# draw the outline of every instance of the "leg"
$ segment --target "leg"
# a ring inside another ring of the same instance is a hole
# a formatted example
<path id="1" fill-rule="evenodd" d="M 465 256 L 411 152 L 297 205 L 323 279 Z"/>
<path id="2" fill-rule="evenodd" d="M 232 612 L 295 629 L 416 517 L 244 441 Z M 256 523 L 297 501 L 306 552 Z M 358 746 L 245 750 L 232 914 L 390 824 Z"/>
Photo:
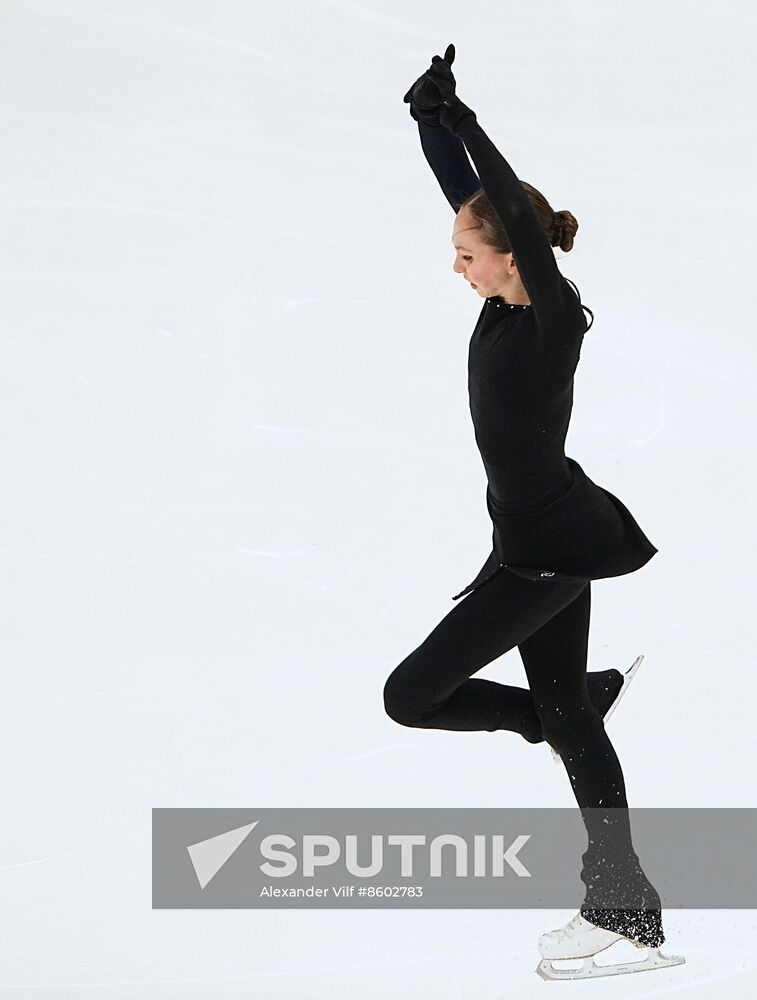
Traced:
<path id="1" fill-rule="evenodd" d="M 592 703 L 586 670 L 591 602 L 590 582 L 586 582 L 582 591 L 576 598 L 529 637 L 518 644 L 528 678 L 535 709 L 540 720 L 545 738 L 560 754 L 566 766 L 579 806 L 599 808 L 627 807 L 624 780 L 618 759 L 605 732 L 601 716 Z"/>
<path id="2" fill-rule="evenodd" d="M 383 690 L 386 713 L 402 724 L 415 727 L 454 730 L 512 730 L 531 742 L 542 741 L 541 724 L 535 712 L 531 691 L 482 679 L 471 679 L 471 675 L 524 640 L 572 601 L 585 586 L 585 581 L 535 582 L 524 579 L 503 569 L 449 612 L 418 648 L 408 655 L 390 675 Z"/>
<path id="3" fill-rule="evenodd" d="M 589 843 L 581 876 L 587 887 L 587 901 L 581 909 L 586 918 L 609 929 L 621 926 L 636 928 L 637 936 L 655 940 L 660 931 L 659 914 L 642 918 L 629 912 L 642 907 L 657 908 L 660 904 L 659 897 L 642 871 L 632 844 L 625 785 L 619 760 L 605 731 L 602 717 L 590 700 L 586 670 L 591 598 L 590 582 L 578 597 L 519 645 L 532 693 L 535 708 L 546 739 L 561 755 L 586 826 Z M 608 907 L 625 906 L 621 923 Z"/>

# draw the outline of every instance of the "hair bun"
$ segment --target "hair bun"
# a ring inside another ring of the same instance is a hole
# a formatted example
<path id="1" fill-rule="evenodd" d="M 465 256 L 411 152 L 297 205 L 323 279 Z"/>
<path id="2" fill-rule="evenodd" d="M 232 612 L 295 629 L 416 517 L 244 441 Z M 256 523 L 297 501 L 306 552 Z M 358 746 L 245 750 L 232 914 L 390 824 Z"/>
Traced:
<path id="1" fill-rule="evenodd" d="M 553 217 L 552 240 L 552 246 L 558 246 L 565 252 L 569 251 L 572 247 L 574 242 L 574 238 L 578 228 L 578 224 L 573 215 L 568 210 L 562 210 L 554 213 Z"/>

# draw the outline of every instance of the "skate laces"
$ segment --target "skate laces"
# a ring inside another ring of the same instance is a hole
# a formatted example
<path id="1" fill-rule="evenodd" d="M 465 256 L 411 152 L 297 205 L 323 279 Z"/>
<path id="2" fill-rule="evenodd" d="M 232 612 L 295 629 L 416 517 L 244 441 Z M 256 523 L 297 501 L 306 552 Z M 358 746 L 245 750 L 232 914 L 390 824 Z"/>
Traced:
<path id="1" fill-rule="evenodd" d="M 566 925 L 559 930 L 559 935 L 564 936 L 569 934 L 578 927 L 583 919 L 579 910 Z"/>

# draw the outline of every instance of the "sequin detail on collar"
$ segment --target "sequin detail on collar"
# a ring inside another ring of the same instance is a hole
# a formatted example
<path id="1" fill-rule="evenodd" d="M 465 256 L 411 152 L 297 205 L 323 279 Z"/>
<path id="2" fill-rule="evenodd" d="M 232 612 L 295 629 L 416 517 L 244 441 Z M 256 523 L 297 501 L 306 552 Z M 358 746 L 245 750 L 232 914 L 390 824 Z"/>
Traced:
<path id="1" fill-rule="evenodd" d="M 496 308 L 501 308 L 509 312 L 519 312 L 531 307 L 531 304 L 516 304 L 508 303 L 499 297 L 490 297 L 486 300 L 488 304 L 494 304 Z"/>

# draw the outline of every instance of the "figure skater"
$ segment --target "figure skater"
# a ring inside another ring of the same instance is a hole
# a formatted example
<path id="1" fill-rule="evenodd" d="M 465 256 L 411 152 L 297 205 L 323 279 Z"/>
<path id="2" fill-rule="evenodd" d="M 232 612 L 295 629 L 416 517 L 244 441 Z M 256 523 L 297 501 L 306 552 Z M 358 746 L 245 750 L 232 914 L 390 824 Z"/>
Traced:
<path id="1" fill-rule="evenodd" d="M 615 670 L 586 674 L 591 580 L 633 573 L 658 552 L 620 500 L 593 482 L 563 449 L 572 408 L 574 376 L 588 322 L 577 290 L 559 271 L 551 247 L 570 250 L 579 224 L 569 211 L 554 212 L 542 194 L 517 176 L 455 92 L 452 44 L 410 88 L 404 98 L 418 126 L 422 150 L 456 216 L 452 235 L 455 273 L 462 275 L 483 303 L 469 346 L 468 387 L 475 437 L 487 476 L 486 502 L 493 526 L 493 549 L 476 577 L 454 600 L 465 597 L 391 673 L 384 687 L 384 706 L 390 717 L 405 726 L 462 731 L 513 731 L 533 745 L 545 741 L 564 762 L 590 841 L 581 875 L 587 891 L 580 911 L 566 926 L 540 938 L 542 976 L 561 978 L 549 965 L 550 959 L 592 956 L 623 937 L 650 949 L 646 962 L 612 971 L 629 971 L 680 963 L 658 953 L 664 939 L 659 896 L 646 876 L 632 846 L 623 771 L 603 725 L 630 678 Z M 522 658 L 530 689 L 522 689 L 471 676 L 516 645 Z M 608 974 L 584 967 L 583 975 Z"/>

